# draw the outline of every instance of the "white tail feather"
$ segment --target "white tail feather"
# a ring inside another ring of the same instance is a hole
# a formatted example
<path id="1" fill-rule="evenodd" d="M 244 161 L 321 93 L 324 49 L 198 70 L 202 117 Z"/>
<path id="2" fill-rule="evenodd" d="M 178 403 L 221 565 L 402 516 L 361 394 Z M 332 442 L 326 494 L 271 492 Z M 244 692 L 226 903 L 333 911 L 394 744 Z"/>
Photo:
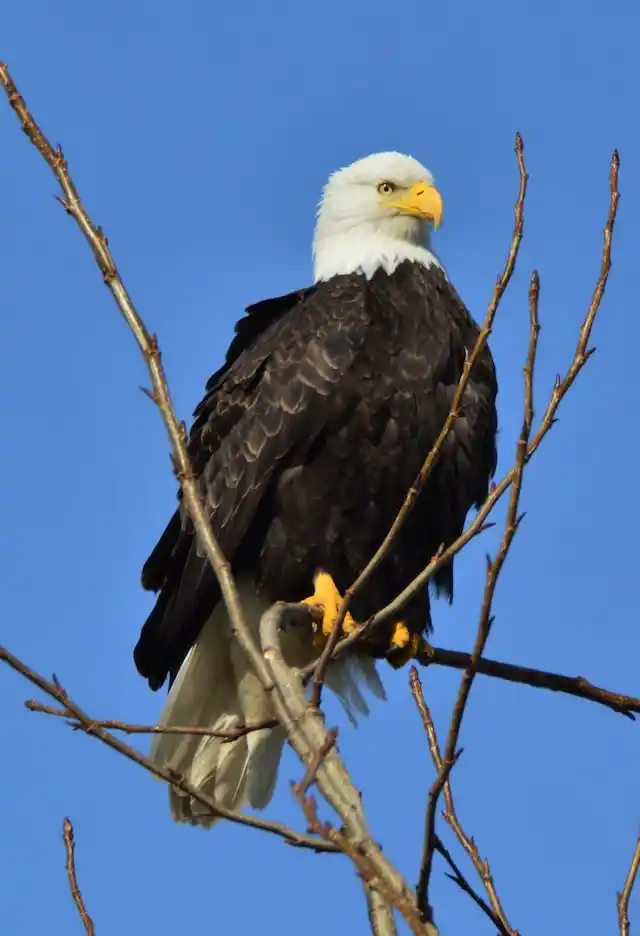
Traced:
<path id="1" fill-rule="evenodd" d="M 285 731 L 281 726 L 264 732 L 255 732 L 248 736 L 250 748 L 247 775 L 247 781 L 245 790 L 246 798 L 250 806 L 255 809 L 262 809 L 266 807 L 271 799 L 275 790 L 280 762 L 287 736 Z"/>
<path id="2" fill-rule="evenodd" d="M 164 726 L 199 727 L 217 731 L 228 731 L 240 725 L 271 719 L 274 714 L 271 702 L 232 633 L 224 605 L 220 603 L 206 623 L 196 643 L 187 656 L 170 691 L 159 724 Z M 246 802 L 255 809 L 263 809 L 273 797 L 286 734 L 281 727 L 253 732 L 232 742 L 209 736 L 166 734 L 155 735 L 150 756 L 156 764 L 172 768 L 193 785 L 227 809 L 238 809 Z M 350 720 L 355 724 L 357 714 L 367 715 L 369 709 L 357 683 L 363 681 L 375 696 L 386 697 L 373 659 L 344 656 L 329 668 L 326 682 L 341 701 Z M 303 667 L 316 656 L 309 632 L 301 628 L 291 628 L 282 635 L 283 654 L 291 666 Z M 170 792 L 171 812 L 175 820 L 209 827 L 217 821 L 191 797 L 172 788 Z M 268 606 L 247 582 L 239 582 L 240 597 L 249 627 L 257 639 L 260 618 Z"/>

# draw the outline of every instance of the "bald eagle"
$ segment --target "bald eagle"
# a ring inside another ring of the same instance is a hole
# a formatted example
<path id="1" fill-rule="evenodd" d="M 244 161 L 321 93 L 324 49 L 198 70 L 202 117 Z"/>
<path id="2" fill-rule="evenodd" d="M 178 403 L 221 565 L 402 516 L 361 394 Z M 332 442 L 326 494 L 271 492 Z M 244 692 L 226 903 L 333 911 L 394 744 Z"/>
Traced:
<path id="1" fill-rule="evenodd" d="M 291 665 L 305 665 L 318 655 L 318 638 L 330 632 L 342 593 L 362 570 L 386 534 L 448 414 L 464 364 L 465 350 L 473 348 L 479 330 L 429 247 L 431 230 L 441 222 L 442 200 L 431 175 L 416 159 L 396 153 L 379 153 L 360 160 L 330 176 L 320 202 L 313 245 L 314 285 L 249 306 L 237 326 L 223 366 L 210 378 L 190 431 L 189 452 L 214 532 L 235 573 L 248 622 L 256 634 L 260 615 L 275 600 L 320 603 L 324 616 L 319 636 L 298 627 L 283 635 L 283 649 Z M 271 704 L 231 632 L 215 575 L 200 553 L 185 510 L 180 504 L 142 570 L 143 588 L 159 593 L 133 653 L 138 670 L 155 691 L 169 678 L 170 690 L 160 724 L 224 729 L 272 718 Z M 442 544 L 449 544 L 462 532 L 468 510 L 484 501 L 496 464 L 496 375 L 488 348 L 474 368 L 463 399 L 463 407 L 424 490 L 390 553 L 356 598 L 343 627 L 347 631 L 387 603 L 417 575 Z M 171 767 L 226 808 L 263 807 L 272 799 L 285 734 L 280 728 L 259 730 L 228 744 L 211 737 L 158 734 L 151 754 L 156 763 Z M 353 720 L 368 710 L 363 688 L 385 698 L 375 661 L 405 662 L 411 636 L 431 629 L 429 591 L 425 587 L 404 607 L 401 620 L 375 630 L 368 645 L 357 647 L 329 668 L 327 681 Z M 214 821 L 190 797 L 171 789 L 170 806 L 175 820 L 208 826 Z M 436 573 L 435 591 L 453 599 L 453 563 Z"/>

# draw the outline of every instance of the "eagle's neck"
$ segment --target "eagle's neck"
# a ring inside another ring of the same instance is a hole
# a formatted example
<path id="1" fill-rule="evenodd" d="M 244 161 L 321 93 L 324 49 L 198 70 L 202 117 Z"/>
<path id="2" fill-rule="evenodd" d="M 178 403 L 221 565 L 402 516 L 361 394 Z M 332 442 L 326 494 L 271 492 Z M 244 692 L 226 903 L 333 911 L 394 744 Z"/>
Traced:
<path id="1" fill-rule="evenodd" d="M 324 230 L 320 217 L 314 240 L 314 282 L 326 281 L 337 275 L 359 273 L 370 279 L 379 268 L 391 275 L 404 260 L 419 263 L 428 268 L 433 265 L 441 266 L 429 249 L 424 245 L 427 239 L 425 229 L 414 224 L 408 225 L 415 219 L 393 219 L 399 222 L 391 227 L 388 222 L 383 225 L 374 223 L 360 224 L 341 230 Z"/>

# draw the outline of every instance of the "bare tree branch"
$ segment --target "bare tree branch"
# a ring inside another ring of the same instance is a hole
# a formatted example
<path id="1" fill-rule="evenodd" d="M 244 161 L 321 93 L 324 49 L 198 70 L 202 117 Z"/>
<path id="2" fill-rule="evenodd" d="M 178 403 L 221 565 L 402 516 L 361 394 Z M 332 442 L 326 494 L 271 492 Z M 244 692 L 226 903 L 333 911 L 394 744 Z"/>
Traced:
<path id="1" fill-rule="evenodd" d="M 507 259 L 502 274 L 498 277 L 486 316 L 473 349 L 467 356 L 449 413 L 438 436 L 382 544 L 355 581 L 346 591 L 330 636 L 315 666 L 312 679 L 311 703 L 319 706 L 322 687 L 328 665 L 339 639 L 343 621 L 353 599 L 390 551 L 396 538 L 410 513 L 418 497 L 424 488 L 449 434 L 460 415 L 464 396 L 474 365 L 483 352 L 491 333 L 500 302 L 514 271 L 524 227 L 524 207 L 528 177 L 525 167 L 523 141 L 520 133 L 515 134 L 515 150 L 520 175 L 519 190 L 514 210 L 514 229 Z"/>
<path id="2" fill-rule="evenodd" d="M 436 834 L 435 837 L 435 849 L 445 860 L 452 870 L 452 874 L 447 873 L 446 876 L 456 884 L 461 890 L 469 895 L 483 912 L 489 917 L 498 930 L 501 936 L 510 936 L 510 933 L 505 929 L 503 924 L 486 901 L 478 894 L 465 877 L 459 867 L 442 841 Z"/>
<path id="3" fill-rule="evenodd" d="M 634 721 L 636 713 L 640 713 L 640 698 L 627 695 L 595 685 L 582 676 L 571 676 L 495 660 L 484 657 L 477 662 L 477 674 L 536 688 L 541 688 L 583 699 L 601 705 Z M 433 665 L 460 670 L 466 670 L 470 664 L 471 653 L 433 646 L 424 640 L 415 660 L 422 666 L 427 667 Z M 301 671 L 304 680 L 311 678 L 316 664 L 312 663 Z M 343 652 L 342 643 L 337 647 L 338 651 Z"/>
<path id="4" fill-rule="evenodd" d="M 155 776 L 189 795 L 215 815 L 235 823 L 274 834 L 284 839 L 289 844 L 322 852 L 338 850 L 321 840 L 298 832 L 282 824 L 261 819 L 226 809 L 192 785 L 175 771 L 157 765 L 144 755 L 102 728 L 71 699 L 55 676 L 49 680 L 32 670 L 24 663 L 4 648 L 0 646 L 0 661 L 6 664 L 59 703 L 66 712 L 67 716 L 86 734 L 96 738 L 128 759 L 138 764 Z"/>
<path id="5" fill-rule="evenodd" d="M 393 917 L 394 893 L 386 879 L 377 876 L 375 867 L 367 856 L 359 849 L 354 847 L 342 830 L 337 829 L 328 822 L 321 822 L 317 814 L 317 805 L 313 796 L 306 796 L 301 798 L 301 805 L 307 819 L 309 830 L 334 843 L 352 859 L 364 884 L 370 925 L 373 933 L 395 934 L 395 921 Z M 438 936 L 438 930 L 431 921 L 421 925 L 413 916 L 407 921 L 412 932 L 417 936 Z"/>
<path id="6" fill-rule="evenodd" d="M 365 883 L 364 888 L 370 926 L 373 936 L 397 936 L 397 928 L 393 911 L 379 892 Z"/>
<path id="7" fill-rule="evenodd" d="M 199 546 L 211 564 L 217 578 L 229 616 L 231 629 L 248 656 L 267 690 L 271 688 L 269 674 L 244 618 L 237 589 L 230 568 L 214 536 L 199 493 L 198 483 L 193 474 L 186 445 L 187 433 L 184 423 L 179 422 L 174 411 L 156 336 L 149 333 L 136 309 L 118 273 L 103 231 L 93 223 L 81 201 L 60 147 L 53 148 L 31 114 L 10 75 L 6 65 L 0 61 L 0 82 L 7 94 L 9 103 L 16 114 L 28 138 L 39 151 L 53 172 L 63 192 L 62 205 L 75 221 L 87 240 L 103 276 L 104 281 L 135 338 L 149 370 L 153 388 L 149 395 L 159 408 L 170 439 L 174 470 L 182 491 L 183 498 L 195 529 Z M 247 825 L 247 817 L 239 819 L 237 813 L 231 821 L 241 821 Z M 111 745 L 121 743 L 111 736 Z M 215 812 L 223 816 L 223 811 L 217 807 Z M 95 728 L 93 733 L 98 734 L 102 729 Z M 177 785 L 186 783 L 182 777 Z"/>
<path id="8" fill-rule="evenodd" d="M 617 896 L 617 906 L 619 925 L 619 932 L 620 936 L 630 936 L 631 929 L 628 911 L 631 894 L 633 890 L 640 865 L 640 833 L 639 833 L 631 863 L 624 884 L 623 889 Z"/>
<path id="9" fill-rule="evenodd" d="M 313 766 L 315 781 L 323 796 L 343 821 L 344 832 L 318 821 L 314 798 L 304 795 L 302 783 L 298 788 L 298 797 L 305 812 L 310 830 L 339 846 L 352 860 L 368 884 L 378 890 L 384 901 L 397 909 L 405 918 L 413 933 L 423 934 L 434 931 L 426 929 L 431 922 L 429 917 L 423 918 L 407 884 L 397 870 L 389 863 L 373 840 L 365 819 L 360 797 L 345 768 L 332 735 L 325 729 L 323 716 L 317 708 L 308 704 L 299 674 L 287 666 L 282 655 L 279 635 L 286 615 L 298 615 L 298 606 L 277 603 L 263 615 L 260 625 L 260 637 L 263 654 L 275 686 L 274 701 L 280 696 L 284 713 L 283 725 L 296 752 L 310 770 Z"/>
<path id="10" fill-rule="evenodd" d="M 436 803 L 454 760 L 462 720 L 472 684 L 491 629 L 491 607 L 499 575 L 522 518 L 518 514 L 519 500 L 525 465 L 553 424 L 557 407 L 591 354 L 588 343 L 595 318 L 602 299 L 611 265 L 611 243 L 619 196 L 618 187 L 619 157 L 614 151 L 610 171 L 610 202 L 607 223 L 605 227 L 601 269 L 591 302 L 581 329 L 574 358 L 564 379 L 558 379 L 536 436 L 529 442 L 533 420 L 533 371 L 539 333 L 538 311 L 539 281 L 537 273 L 532 276 L 529 299 L 530 313 L 530 336 L 525 375 L 525 409 L 521 433 L 518 441 L 514 466 L 502 485 L 512 487 L 504 534 L 495 561 L 489 561 L 485 591 L 476 640 L 469 665 L 466 669 L 455 705 L 445 751 L 436 781 L 430 792 L 427 812 L 425 850 L 418 888 L 419 903 L 422 908 L 428 906 L 428 889 L 435 843 L 434 826 Z M 490 496 L 473 523 L 482 522 L 488 514 L 483 512 L 501 486 L 490 492 Z M 441 560 L 446 551 L 427 567 L 434 567 Z M 381 614 L 389 614 L 389 605 Z"/>
<path id="11" fill-rule="evenodd" d="M 39 151 L 53 172 L 64 194 L 59 200 L 67 212 L 75 221 L 88 242 L 106 285 L 135 338 L 148 368 L 153 388 L 149 395 L 159 408 L 170 439 L 174 471 L 179 482 L 187 509 L 194 525 L 199 545 L 215 571 L 228 612 L 233 630 L 246 648 L 252 641 L 244 620 L 238 593 L 229 566 L 214 536 L 199 493 L 197 482 L 193 474 L 186 445 L 187 433 L 184 423 L 179 422 L 174 411 L 156 336 L 149 333 L 134 305 L 118 272 L 103 231 L 93 223 L 82 203 L 69 173 L 68 166 L 60 146 L 54 149 L 30 113 L 5 64 L 0 61 L 0 81 L 27 137 Z"/>
<path id="12" fill-rule="evenodd" d="M 120 731 L 127 734 L 173 734 L 190 735 L 219 738 L 225 743 L 234 741 L 253 732 L 276 727 L 279 723 L 277 718 L 243 726 L 228 730 L 216 730 L 199 727 L 190 727 L 151 725 L 141 725 L 125 723 L 117 720 L 96 720 L 92 722 L 93 726 L 103 728 L 112 731 Z M 67 724 L 74 730 L 82 730 L 82 725 L 75 720 L 69 718 L 69 713 L 64 709 L 57 709 L 46 705 L 36 700 L 29 700 L 25 702 L 25 707 L 30 711 L 67 719 Z"/>
<path id="13" fill-rule="evenodd" d="M 311 760 L 309 761 L 308 766 L 302 781 L 292 785 L 292 790 L 295 796 L 299 799 L 305 796 L 312 785 L 314 784 L 317 772 L 329 752 L 336 742 L 338 733 L 337 729 L 331 729 L 326 732 L 326 736 L 320 748 L 315 751 Z"/>
<path id="14" fill-rule="evenodd" d="M 595 703 L 634 721 L 636 713 L 640 713 L 640 698 L 630 696 L 595 685 L 582 676 L 571 677 L 566 675 L 508 663 L 483 657 L 477 663 L 477 674 L 514 683 L 561 693 Z M 128 734 L 187 734 L 216 737 L 230 742 L 254 731 L 272 728 L 279 724 L 277 718 L 224 731 L 195 727 L 129 724 L 116 720 L 95 720 L 94 724 L 99 727 Z M 460 670 L 464 670 L 470 665 L 471 653 L 432 646 L 426 642 L 416 660 L 423 668 L 433 665 Z M 48 706 L 36 700 L 27 700 L 24 705 L 31 711 L 69 719 L 68 712 Z M 72 719 L 67 722 L 74 729 L 82 728 Z"/>
<path id="15" fill-rule="evenodd" d="M 66 851 L 66 867 L 69 884 L 72 896 L 85 929 L 87 936 L 94 936 L 94 926 L 93 921 L 86 908 L 83 897 L 78 885 L 75 864 L 75 849 L 74 830 L 71 822 L 69 818 L 65 818 L 63 824 L 63 839 Z"/>
<path id="16" fill-rule="evenodd" d="M 475 841 L 464 832 L 457 815 L 454 804 L 450 781 L 447 777 L 444 783 L 443 792 L 446 808 L 443 816 L 453 830 L 458 840 L 470 858 L 482 881 L 489 898 L 491 906 L 490 917 L 498 925 L 503 936 L 519 936 L 509 923 L 497 893 L 488 862 L 481 858 Z M 443 762 L 433 720 L 428 706 L 425 700 L 417 668 L 413 665 L 410 669 L 410 688 L 423 722 L 430 752 L 437 772 L 442 772 Z M 462 876 L 458 868 L 454 867 L 455 881 L 462 886 L 458 878 Z M 438 838 L 433 832 L 435 839 L 434 848 L 442 853 Z M 425 834 L 425 850 L 430 836 Z M 423 867 L 427 864 L 424 858 Z"/>
<path id="17" fill-rule="evenodd" d="M 454 708 L 444 754 L 436 779 L 429 793 L 425 834 L 425 848 L 418 886 L 418 901 L 422 908 L 428 905 L 428 893 L 434 847 L 434 833 L 437 802 L 456 758 L 456 750 L 463 717 L 477 670 L 477 664 L 484 651 L 493 621 L 491 614 L 492 603 L 499 576 L 522 518 L 518 512 L 527 451 L 533 420 L 533 383 L 532 379 L 540 328 L 538 318 L 539 282 L 538 274 L 533 272 L 529 293 L 530 321 L 530 333 L 526 364 L 524 370 L 524 412 L 522 428 L 516 447 L 513 481 L 504 532 L 500 546 L 493 562 L 487 558 L 488 568 L 483 600 L 477 634 L 469 666 L 465 670 Z"/>
<path id="18" fill-rule="evenodd" d="M 589 306 L 581 327 L 574 356 L 564 378 L 557 379 L 539 428 L 527 446 L 524 463 L 529 461 L 556 421 L 556 414 L 560 404 L 594 351 L 588 345 L 595 320 L 601 304 L 612 265 L 611 258 L 612 241 L 619 198 L 618 184 L 620 160 L 617 150 L 612 153 L 609 176 L 610 195 L 608 216 L 603 235 L 603 247 L 600 271 Z M 513 484 L 519 473 L 519 468 L 515 465 L 498 484 L 494 486 L 473 521 L 455 542 L 432 560 L 419 576 L 390 603 L 378 612 L 366 626 L 371 628 L 396 617 L 410 598 L 427 583 L 434 574 L 469 542 L 485 528 L 485 521 L 499 500 Z M 336 652 L 340 650 L 340 645 L 358 640 L 359 632 L 353 632 L 336 647 Z"/>
<path id="19" fill-rule="evenodd" d="M 640 713 L 640 698 L 625 695 L 597 686 L 580 676 L 572 677 L 560 674 L 493 660 L 483 657 L 477 663 L 476 671 L 479 674 L 537 688 L 542 688 L 580 698 L 606 707 L 633 720 L 636 713 Z M 466 669 L 470 665 L 471 654 L 453 650 L 433 647 L 426 643 L 416 659 L 421 666 L 437 665 L 457 669 Z"/>

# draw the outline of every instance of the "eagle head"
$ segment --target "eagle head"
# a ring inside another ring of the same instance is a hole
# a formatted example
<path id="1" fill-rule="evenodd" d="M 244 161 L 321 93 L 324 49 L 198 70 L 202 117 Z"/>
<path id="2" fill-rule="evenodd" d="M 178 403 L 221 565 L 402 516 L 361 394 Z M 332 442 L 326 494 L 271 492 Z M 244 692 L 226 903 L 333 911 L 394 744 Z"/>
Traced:
<path id="1" fill-rule="evenodd" d="M 402 260 L 412 260 L 430 265 L 435 259 L 428 249 L 430 229 L 438 227 L 442 219 L 442 198 L 435 186 L 432 174 L 413 157 L 394 152 L 371 154 L 333 173 L 324 187 L 318 210 L 313 247 L 316 280 L 326 280 L 336 275 L 360 272 L 369 277 L 380 267 L 390 274 Z"/>

